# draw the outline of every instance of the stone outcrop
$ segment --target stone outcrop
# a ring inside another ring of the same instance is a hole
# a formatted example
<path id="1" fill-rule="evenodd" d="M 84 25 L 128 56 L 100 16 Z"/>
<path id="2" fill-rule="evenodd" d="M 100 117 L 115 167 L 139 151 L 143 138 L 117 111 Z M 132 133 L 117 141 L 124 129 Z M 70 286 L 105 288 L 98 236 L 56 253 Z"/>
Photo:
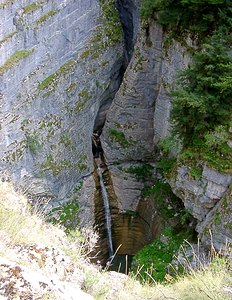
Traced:
<path id="1" fill-rule="evenodd" d="M 83 273 L 77 269 L 72 271 L 72 276 L 67 276 L 70 270 L 74 269 L 68 257 L 54 249 L 42 248 L 36 245 L 32 246 L 19 245 L 10 250 L 15 251 L 14 255 L 14 259 L 10 260 L 0 256 L 0 265 L 2 286 L 1 287 L 1 299 L 13 299 L 13 297 L 18 297 L 21 299 L 54 297 L 55 299 L 66 300 L 78 299 L 89 300 L 95 300 L 92 296 L 82 291 L 81 284 L 84 285 L 85 278 Z M 23 261 L 20 265 L 19 260 Z"/>
<path id="2" fill-rule="evenodd" d="M 187 166 L 182 166 L 177 169 L 176 176 L 172 176 L 169 181 L 173 191 L 183 202 L 187 210 L 196 218 L 197 222 L 196 230 L 199 234 L 199 236 L 206 246 L 214 246 L 217 250 L 221 250 L 225 247 L 226 243 L 232 243 L 231 220 L 231 214 L 232 210 L 231 203 L 231 199 L 232 195 L 230 186 L 232 181 L 232 174 L 223 174 L 204 165 L 202 175 L 195 179 L 189 172 L 191 168 Z"/>

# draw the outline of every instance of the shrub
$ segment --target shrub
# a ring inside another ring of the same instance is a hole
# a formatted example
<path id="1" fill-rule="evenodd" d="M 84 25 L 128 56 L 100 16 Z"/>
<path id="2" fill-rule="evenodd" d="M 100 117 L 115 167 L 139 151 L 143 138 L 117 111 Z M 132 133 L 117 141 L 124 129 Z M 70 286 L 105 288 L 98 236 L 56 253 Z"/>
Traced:
<path id="1" fill-rule="evenodd" d="M 183 144 L 183 150 L 180 156 L 181 160 L 188 154 L 190 159 L 200 159 L 207 162 L 211 166 L 221 171 L 226 172 L 231 170 L 232 161 L 231 150 L 228 145 L 230 123 L 229 122 L 232 113 L 231 106 L 232 89 L 231 86 L 232 79 L 231 75 L 232 67 L 232 59 L 229 50 L 232 43 L 232 38 L 221 29 L 210 37 L 207 38 L 201 48 L 193 57 L 193 61 L 189 68 L 182 71 L 179 76 L 179 87 L 172 92 L 173 105 L 170 117 L 173 128 L 173 134 L 179 137 Z"/>
<path id="2" fill-rule="evenodd" d="M 229 5 L 230 1 L 218 0 L 183 0 L 179 1 L 175 0 L 142 0 L 141 13 L 144 18 L 147 18 L 151 16 L 156 12 L 158 16 L 158 22 L 166 28 L 171 30 L 177 37 L 180 33 L 183 34 L 191 32 L 199 37 L 205 36 L 214 31 L 221 26 L 230 27 L 232 23 L 230 16 L 231 11 Z"/>
<path id="3" fill-rule="evenodd" d="M 228 51 L 228 43 L 232 39 L 222 35 L 222 33 L 217 33 L 207 40 L 203 46 L 201 51 L 196 53 L 193 58 L 193 62 L 188 69 L 182 71 L 179 77 L 179 81 L 180 87 L 172 92 L 173 106 L 171 113 L 171 118 L 174 130 L 174 132 L 180 136 L 183 142 L 184 146 L 191 145 L 194 141 L 204 138 L 205 134 L 210 130 L 214 130 L 218 125 L 228 126 L 228 122 L 231 112 L 231 104 L 232 90 L 228 80 L 231 76 L 232 65 L 232 61 Z"/>

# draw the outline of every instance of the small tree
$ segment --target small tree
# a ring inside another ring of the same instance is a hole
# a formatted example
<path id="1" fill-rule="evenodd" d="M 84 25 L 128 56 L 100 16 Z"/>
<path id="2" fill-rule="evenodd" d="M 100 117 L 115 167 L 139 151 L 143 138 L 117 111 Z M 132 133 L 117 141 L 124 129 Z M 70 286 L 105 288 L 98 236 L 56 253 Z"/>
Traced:
<path id="1" fill-rule="evenodd" d="M 188 146 L 200 139 L 210 130 L 214 130 L 215 126 L 222 125 L 228 126 L 231 113 L 232 85 L 232 78 L 231 74 L 232 68 L 232 61 L 229 52 L 229 45 L 231 45 L 231 36 L 220 33 L 214 33 L 202 46 L 202 50 L 196 53 L 193 57 L 193 63 L 185 70 L 180 73 L 179 80 L 179 87 L 172 92 L 173 106 L 171 113 L 171 119 L 174 133 L 179 135 L 183 142 L 184 146 Z"/>

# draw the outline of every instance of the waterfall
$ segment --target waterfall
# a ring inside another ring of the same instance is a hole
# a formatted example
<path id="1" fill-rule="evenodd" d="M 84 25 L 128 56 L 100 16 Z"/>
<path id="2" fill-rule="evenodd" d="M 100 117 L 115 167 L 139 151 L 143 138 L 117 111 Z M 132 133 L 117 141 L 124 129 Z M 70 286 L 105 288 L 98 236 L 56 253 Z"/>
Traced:
<path id="1" fill-rule="evenodd" d="M 112 233 L 111 226 L 112 228 L 111 221 L 111 215 L 110 211 L 108 195 L 106 189 L 103 179 L 102 172 L 102 171 L 99 161 L 97 164 L 97 171 L 99 176 L 100 184 L 104 206 L 105 219 L 106 223 L 107 235 L 108 247 L 109 253 L 109 257 L 112 257 L 114 252 L 113 250 Z"/>

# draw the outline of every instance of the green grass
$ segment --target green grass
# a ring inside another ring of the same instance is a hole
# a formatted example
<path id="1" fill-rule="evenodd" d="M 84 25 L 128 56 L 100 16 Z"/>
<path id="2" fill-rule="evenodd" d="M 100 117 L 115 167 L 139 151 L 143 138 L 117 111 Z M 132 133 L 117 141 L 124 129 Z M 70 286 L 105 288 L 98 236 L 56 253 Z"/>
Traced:
<path id="1" fill-rule="evenodd" d="M 136 274 L 138 267 L 140 270 L 140 276 L 143 282 L 152 282 L 150 276 L 157 282 L 164 281 L 166 273 L 166 267 L 172 260 L 174 255 L 177 251 L 185 239 L 189 237 L 189 231 L 178 232 L 174 231 L 171 227 L 166 227 L 163 231 L 160 239 L 157 239 L 149 245 L 146 246 L 135 255 L 133 259 L 133 270 Z"/>
<path id="2" fill-rule="evenodd" d="M 231 173 L 232 169 L 232 155 L 230 147 L 225 143 L 219 147 L 208 147 L 205 143 L 201 143 L 201 144 L 183 149 L 180 154 L 178 158 L 178 163 L 185 164 L 191 166 L 190 173 L 192 175 L 199 177 L 200 173 L 200 168 L 198 168 L 194 171 L 194 166 L 199 165 L 199 161 L 202 165 L 206 164 L 207 166 L 217 170 L 220 172 Z M 192 174 L 191 173 L 196 173 L 195 171 L 199 174 Z"/>
<path id="3" fill-rule="evenodd" d="M 41 172 L 45 172 L 48 171 L 52 172 L 53 176 L 57 176 L 64 170 L 70 169 L 73 167 L 70 161 L 66 159 L 65 159 L 58 161 L 50 154 L 48 154 L 44 162 L 40 164 Z"/>
<path id="4" fill-rule="evenodd" d="M 30 4 L 23 8 L 23 13 L 26 14 L 30 13 L 36 10 L 41 7 L 42 7 L 43 4 L 39 2 L 34 2 Z"/>
<path id="5" fill-rule="evenodd" d="M 33 54 L 34 49 L 30 49 L 32 50 L 20 50 L 16 52 L 1 66 L 0 67 L 0 75 L 2 75 L 10 69 L 16 65 L 23 59 L 30 55 L 32 52 Z"/>
<path id="6" fill-rule="evenodd" d="M 79 97 L 77 103 L 74 108 L 74 112 L 78 113 L 79 112 L 83 110 L 86 104 L 91 98 L 91 93 L 86 90 L 82 90 L 79 94 Z"/>
<path id="7" fill-rule="evenodd" d="M 65 74 L 71 71 L 74 66 L 76 65 L 76 61 L 72 60 L 69 60 L 63 65 L 54 73 L 51 74 L 42 81 L 40 82 L 38 86 L 38 90 L 41 91 L 45 90 L 49 88 L 53 91 L 58 83 L 60 77 Z"/>
<path id="8" fill-rule="evenodd" d="M 52 10 L 50 11 L 46 14 L 42 16 L 42 17 L 35 21 L 34 26 L 36 28 L 40 25 L 44 23 L 50 18 L 59 12 L 59 10 L 55 9 L 56 10 Z"/>
<path id="9" fill-rule="evenodd" d="M 119 16 L 119 13 L 117 9 L 117 4 L 115 0 L 101 0 L 99 1 L 101 9 L 101 17 L 104 23 L 97 26 L 96 34 L 90 39 L 90 44 L 89 48 L 82 52 L 80 56 L 81 59 L 87 59 L 89 56 L 92 59 L 98 59 L 101 53 L 105 51 L 109 47 L 115 47 L 121 40 L 123 35 L 122 26 Z"/>
<path id="10" fill-rule="evenodd" d="M 112 141 L 117 142 L 119 144 L 124 148 L 126 148 L 130 146 L 130 143 L 126 138 L 124 133 L 115 129 L 111 128 L 108 129 L 108 134 Z"/>
<path id="11" fill-rule="evenodd" d="M 152 186 L 150 187 L 145 187 L 143 194 L 145 196 L 149 196 L 153 198 L 155 203 L 155 204 L 158 208 L 159 213 L 162 218 L 167 219 L 173 217 L 176 213 L 180 214 L 182 211 L 182 201 L 174 194 L 173 193 L 171 188 L 169 184 L 160 180 L 156 180 Z"/>
<path id="12" fill-rule="evenodd" d="M 202 168 L 198 167 L 192 166 L 189 171 L 189 174 L 196 180 L 201 178 L 202 176 Z"/>
<path id="13" fill-rule="evenodd" d="M 52 84 L 55 84 L 56 80 L 58 76 L 58 74 L 56 73 L 54 73 L 52 74 L 47 77 L 38 85 L 38 89 L 41 90 L 43 90 L 47 88 Z"/>
<path id="14" fill-rule="evenodd" d="M 34 133 L 35 134 L 27 134 L 26 137 L 26 145 L 31 152 L 33 154 L 37 154 L 42 148 L 42 144 L 40 143 L 38 135 Z"/>
<path id="15" fill-rule="evenodd" d="M 11 33 L 4 38 L 0 41 L 0 48 L 1 46 L 1 45 L 7 41 L 8 40 L 12 38 L 17 32 L 18 31 L 15 31 Z"/>
<path id="16" fill-rule="evenodd" d="M 165 156 L 163 157 L 157 162 L 156 167 L 162 170 L 163 174 L 166 175 L 167 175 L 175 168 L 176 164 L 176 158 L 165 157 Z"/>
<path id="17" fill-rule="evenodd" d="M 67 93 L 74 89 L 76 87 L 77 83 L 78 82 L 72 82 L 65 90 Z"/>
<path id="18" fill-rule="evenodd" d="M 64 226 L 66 232 L 70 232 L 70 230 L 74 230 L 76 229 L 79 222 L 78 216 L 79 208 L 79 204 L 77 199 L 73 199 L 73 200 L 53 209 L 52 210 L 50 221 L 54 224 L 58 224 Z"/>

